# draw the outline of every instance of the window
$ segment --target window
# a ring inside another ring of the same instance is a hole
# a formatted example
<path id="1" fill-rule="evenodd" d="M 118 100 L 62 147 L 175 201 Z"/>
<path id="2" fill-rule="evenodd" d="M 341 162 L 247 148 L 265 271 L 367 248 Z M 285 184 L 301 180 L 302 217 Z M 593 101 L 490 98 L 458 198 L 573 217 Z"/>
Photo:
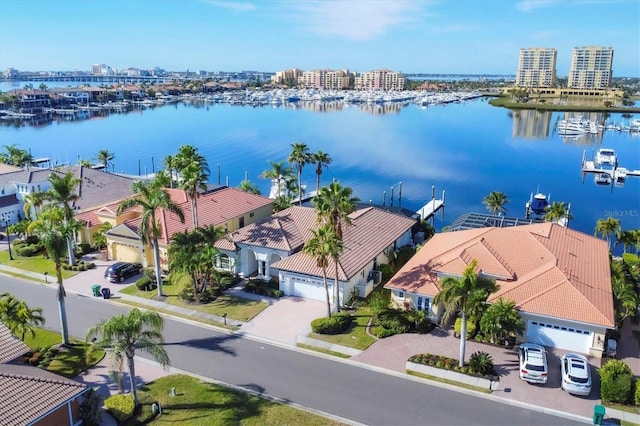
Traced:
<path id="1" fill-rule="evenodd" d="M 229 269 L 231 268 L 231 264 L 229 256 L 226 254 L 223 253 L 219 255 L 219 267 L 223 269 Z"/>
<path id="2" fill-rule="evenodd" d="M 245 220 L 244 216 L 243 216 L 239 218 L 239 227 L 241 228 L 245 226 Z"/>
<path id="3" fill-rule="evenodd" d="M 250 212 L 249 217 L 252 218 L 256 215 L 255 214 L 254 212 Z"/>
<path id="4" fill-rule="evenodd" d="M 398 296 L 400 299 L 404 299 L 405 295 L 404 291 L 399 291 Z"/>

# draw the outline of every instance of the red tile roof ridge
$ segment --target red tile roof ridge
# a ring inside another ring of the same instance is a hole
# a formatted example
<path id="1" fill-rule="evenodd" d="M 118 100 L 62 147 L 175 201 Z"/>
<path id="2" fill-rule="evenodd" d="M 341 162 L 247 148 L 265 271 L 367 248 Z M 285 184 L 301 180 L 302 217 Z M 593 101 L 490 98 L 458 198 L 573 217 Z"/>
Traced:
<path id="1" fill-rule="evenodd" d="M 66 380 L 62 378 L 58 379 L 47 377 L 38 377 L 30 375 L 0 371 L 0 377 L 20 379 L 39 382 L 44 383 L 48 383 L 64 385 L 82 388 L 86 388 L 86 385 L 72 380 Z"/>

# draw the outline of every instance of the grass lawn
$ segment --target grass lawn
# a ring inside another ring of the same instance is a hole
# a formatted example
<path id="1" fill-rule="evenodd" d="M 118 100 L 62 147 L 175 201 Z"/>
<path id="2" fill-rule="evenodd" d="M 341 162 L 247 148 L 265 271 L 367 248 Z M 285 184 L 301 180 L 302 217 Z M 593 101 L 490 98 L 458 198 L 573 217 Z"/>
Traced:
<path id="1" fill-rule="evenodd" d="M 94 352 L 89 360 L 86 359 L 86 355 L 89 345 L 82 341 L 75 339 L 70 339 L 70 346 L 66 348 L 60 348 L 60 351 L 51 362 L 47 370 L 54 373 L 70 378 L 73 378 L 83 371 L 96 364 L 104 357 L 105 353 L 102 349 Z M 47 346 L 54 346 L 60 344 L 61 340 L 61 334 L 43 329 L 37 329 L 35 337 L 27 335 L 24 342 L 33 350 Z"/>
<path id="2" fill-rule="evenodd" d="M 473 390 L 478 392 L 487 393 L 493 393 L 488 389 L 479 387 L 451 380 L 430 375 L 412 371 L 407 370 L 407 374 L 418 377 L 424 378 L 430 380 L 452 385 L 467 389 Z"/>
<path id="3" fill-rule="evenodd" d="M 49 259 L 45 259 L 42 255 L 27 257 L 17 256 L 14 250 L 13 255 L 14 260 L 9 260 L 9 256 L 8 251 L 0 251 L 0 264 L 2 264 L 32 272 L 41 273 L 47 272 L 49 276 L 49 282 L 55 282 L 56 278 L 55 265 L 53 261 Z M 62 274 L 63 280 L 73 276 L 79 273 L 74 271 L 62 270 Z"/>
<path id="4" fill-rule="evenodd" d="M 604 406 L 607 407 L 613 408 L 618 410 L 636 414 L 640 414 L 640 407 L 638 406 L 628 405 L 624 405 L 613 403 L 603 403 Z"/>
<path id="5" fill-rule="evenodd" d="M 208 304 L 202 305 L 187 304 L 181 300 L 178 296 L 181 287 L 173 285 L 163 285 L 163 293 L 167 296 L 166 303 L 214 315 L 221 316 L 226 313 L 228 318 L 246 322 L 253 318 L 269 306 L 268 304 L 261 302 L 223 294 L 214 301 Z M 139 291 L 135 285 L 131 285 L 120 292 L 134 296 L 150 299 L 157 295 L 157 290 L 149 291 Z"/>
<path id="6" fill-rule="evenodd" d="M 365 350 L 377 340 L 366 333 L 366 328 L 370 318 L 371 318 L 371 309 L 368 307 L 359 307 L 354 314 L 354 321 L 348 330 L 344 333 L 333 335 L 328 335 L 312 333 L 308 336 L 320 340 L 353 348 L 361 350 Z"/>
<path id="7" fill-rule="evenodd" d="M 163 414 L 149 423 L 154 425 L 177 424 L 182 426 L 197 425 L 227 425 L 232 424 L 254 426 L 271 425 L 340 425 L 336 422 L 308 412 L 246 393 L 201 381 L 186 375 L 171 375 L 159 379 L 144 386 L 138 391 L 139 399 L 143 405 L 140 417 L 129 421 L 127 425 L 140 424 L 151 411 L 150 406 L 155 401 L 160 402 Z M 176 388 L 177 396 L 170 396 L 171 388 Z"/>

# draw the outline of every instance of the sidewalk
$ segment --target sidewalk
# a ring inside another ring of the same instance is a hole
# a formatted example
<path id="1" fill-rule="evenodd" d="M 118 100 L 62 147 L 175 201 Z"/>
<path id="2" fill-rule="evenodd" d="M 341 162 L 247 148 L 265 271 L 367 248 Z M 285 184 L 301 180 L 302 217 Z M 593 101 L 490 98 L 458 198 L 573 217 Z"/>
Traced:
<path id="1" fill-rule="evenodd" d="M 272 299 L 242 292 L 239 286 L 229 291 L 236 296 L 267 302 L 270 306 L 249 322 L 242 322 L 227 318 L 227 324 L 240 325 L 237 331 L 221 330 L 280 345 L 292 350 L 302 350 L 296 346 L 296 337 L 305 336 L 310 332 L 310 320 L 325 315 L 326 305 L 322 302 L 290 297 L 279 299 Z M 123 289 L 129 286 L 135 281 L 135 276 L 123 283 L 108 283 L 104 278 L 104 271 L 112 262 L 91 258 L 84 259 L 95 263 L 97 268 L 82 272 L 64 281 L 65 290 L 93 298 L 91 287 L 94 283 L 110 289 L 113 301 L 126 300 L 151 308 L 160 308 L 182 317 L 193 317 L 196 322 L 198 318 L 224 323 L 224 318 L 154 300 L 136 297 L 121 293 Z M 356 365 L 365 365 L 390 374 L 404 374 L 405 357 L 399 367 L 394 368 L 393 351 L 384 351 L 384 360 L 380 359 L 381 354 L 374 350 L 366 350 L 362 355 L 341 361 Z M 99 387 L 102 397 L 117 392 L 117 387 L 111 383 L 109 375 L 109 361 L 106 357 L 96 366 L 76 378 L 80 382 Z M 142 385 L 170 373 L 156 364 L 142 358 L 136 357 L 136 372 L 138 385 Z M 611 419 L 618 419 L 640 424 L 640 415 L 607 408 L 604 423 L 613 424 Z M 5 272 L 24 276 L 45 284 L 43 275 L 30 272 L 0 264 L 0 273 Z M 527 408 L 543 410 L 543 407 L 530 406 L 522 401 Z M 114 425 L 113 419 L 105 419 L 104 425 Z M 296 321 L 287 320 L 283 315 L 291 315 Z M 518 404 L 515 398 L 504 403 Z M 442 386 L 437 382 L 429 382 L 435 386 Z M 280 327 L 272 327 L 275 320 Z M 473 393 L 460 388 L 460 392 Z M 505 398 L 496 396 L 500 401 Z M 48 276 L 48 283 L 53 282 Z M 317 356 L 329 356 L 323 354 Z M 545 410 L 553 408 L 549 406 Z"/>

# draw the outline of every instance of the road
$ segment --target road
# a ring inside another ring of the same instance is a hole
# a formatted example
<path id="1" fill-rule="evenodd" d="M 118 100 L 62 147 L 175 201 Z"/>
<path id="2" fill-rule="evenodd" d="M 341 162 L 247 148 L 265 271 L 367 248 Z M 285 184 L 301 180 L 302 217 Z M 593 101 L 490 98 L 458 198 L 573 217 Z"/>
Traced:
<path id="1" fill-rule="evenodd" d="M 247 388 L 360 423 L 374 425 L 550 425 L 582 423 L 470 395 L 383 373 L 348 362 L 337 361 L 275 346 L 166 317 L 164 335 L 172 366 L 196 374 Z M 115 314 L 127 312 L 127 308 L 116 304 L 68 293 L 66 302 L 70 336 L 84 338 L 88 327 Z M 46 321 L 45 328 L 58 331 L 60 327 L 54 285 L 45 286 L 10 277 L 0 275 L 0 293 L 8 292 L 25 301 L 32 307 L 42 307 Z"/>

